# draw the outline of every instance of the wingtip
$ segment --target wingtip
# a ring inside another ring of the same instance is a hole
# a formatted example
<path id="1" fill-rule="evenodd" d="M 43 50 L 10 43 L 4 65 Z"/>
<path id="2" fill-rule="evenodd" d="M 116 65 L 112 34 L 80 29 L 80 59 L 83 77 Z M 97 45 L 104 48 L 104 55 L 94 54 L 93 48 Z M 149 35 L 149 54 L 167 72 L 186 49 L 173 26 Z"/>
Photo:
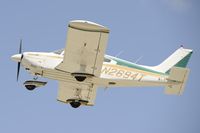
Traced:
<path id="1" fill-rule="evenodd" d="M 104 32 L 109 33 L 109 29 L 108 28 L 104 26 L 90 21 L 82 20 L 72 20 L 74 21 L 70 21 L 69 26 L 68 24 L 69 27 L 78 29 L 82 30 L 95 31 L 100 32 Z"/>

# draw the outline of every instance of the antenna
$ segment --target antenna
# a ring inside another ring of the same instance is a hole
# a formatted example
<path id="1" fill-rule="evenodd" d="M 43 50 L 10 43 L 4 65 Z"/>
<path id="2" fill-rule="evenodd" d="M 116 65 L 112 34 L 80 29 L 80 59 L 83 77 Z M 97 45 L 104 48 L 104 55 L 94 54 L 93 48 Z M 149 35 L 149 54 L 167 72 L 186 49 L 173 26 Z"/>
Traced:
<path id="1" fill-rule="evenodd" d="M 140 61 L 143 57 L 144 56 L 140 56 L 134 63 L 136 63 Z"/>
<path id="2" fill-rule="evenodd" d="M 124 51 L 122 50 L 117 54 L 116 53 L 115 57 L 119 57 Z"/>

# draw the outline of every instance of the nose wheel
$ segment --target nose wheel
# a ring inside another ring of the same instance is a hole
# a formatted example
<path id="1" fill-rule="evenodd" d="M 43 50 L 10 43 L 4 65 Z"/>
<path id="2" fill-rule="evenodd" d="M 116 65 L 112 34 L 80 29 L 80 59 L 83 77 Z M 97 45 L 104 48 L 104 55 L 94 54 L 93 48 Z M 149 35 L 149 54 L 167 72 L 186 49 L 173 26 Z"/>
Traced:
<path id="1" fill-rule="evenodd" d="M 35 85 L 25 85 L 26 89 L 30 91 L 34 90 L 36 87 Z"/>
<path id="2" fill-rule="evenodd" d="M 24 87 L 25 85 L 26 89 L 31 91 L 35 89 L 36 88 L 41 87 L 45 85 L 46 85 L 47 82 L 39 81 L 33 80 L 29 80 L 24 82 Z"/>

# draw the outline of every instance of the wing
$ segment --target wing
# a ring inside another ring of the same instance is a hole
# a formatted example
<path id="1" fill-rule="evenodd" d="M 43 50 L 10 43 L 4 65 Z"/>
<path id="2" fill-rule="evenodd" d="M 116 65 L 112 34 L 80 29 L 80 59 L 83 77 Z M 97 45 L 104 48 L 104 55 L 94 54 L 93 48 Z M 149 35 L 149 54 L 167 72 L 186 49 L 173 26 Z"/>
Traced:
<path id="1" fill-rule="evenodd" d="M 107 43 L 109 31 L 106 27 L 102 26 L 101 25 L 86 21 L 73 21 L 69 23 L 68 30 L 67 40 L 65 50 L 63 62 L 56 67 L 56 69 L 72 73 L 83 73 L 93 75 L 99 77 L 100 75 L 101 70 L 104 58 L 104 55 Z"/>
<path id="2" fill-rule="evenodd" d="M 82 105 L 87 105 L 91 106 L 95 104 L 94 103 L 96 96 L 96 90 L 97 86 L 92 85 L 94 84 L 87 85 L 81 84 L 77 82 L 78 83 L 74 83 L 59 81 L 59 88 L 57 100 L 65 103 L 69 103 L 74 100 L 79 100 L 79 103 L 80 101 Z"/>

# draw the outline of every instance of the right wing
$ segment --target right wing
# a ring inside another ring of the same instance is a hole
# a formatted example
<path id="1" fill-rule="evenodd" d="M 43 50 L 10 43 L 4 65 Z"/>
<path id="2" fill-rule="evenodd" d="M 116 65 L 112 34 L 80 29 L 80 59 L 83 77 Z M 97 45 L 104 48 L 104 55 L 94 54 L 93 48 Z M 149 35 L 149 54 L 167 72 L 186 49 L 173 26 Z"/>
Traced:
<path id="1" fill-rule="evenodd" d="M 76 20 L 78 21 L 73 21 L 69 23 L 68 28 L 67 40 L 65 50 L 63 61 L 55 68 L 63 73 L 67 73 L 59 80 L 58 100 L 65 103 L 69 103 L 74 100 L 78 100 L 84 105 L 93 105 L 96 97 L 96 91 L 97 85 L 90 81 L 92 77 L 99 77 L 100 75 L 104 59 L 104 56 L 107 43 L 109 30 L 105 27 L 95 23 L 84 21 Z M 93 75 L 89 78 L 88 78 L 83 82 L 79 82 L 75 80 L 73 75 L 80 74 Z"/>
<path id="2" fill-rule="evenodd" d="M 98 24 L 86 21 L 82 21 L 78 20 L 76 21 L 72 21 L 69 23 L 68 30 L 67 38 L 64 56 L 63 62 L 56 67 L 57 70 L 60 70 L 71 73 L 81 73 L 95 76 L 99 77 L 103 63 L 105 51 L 107 43 L 109 30 L 105 27 Z"/>

